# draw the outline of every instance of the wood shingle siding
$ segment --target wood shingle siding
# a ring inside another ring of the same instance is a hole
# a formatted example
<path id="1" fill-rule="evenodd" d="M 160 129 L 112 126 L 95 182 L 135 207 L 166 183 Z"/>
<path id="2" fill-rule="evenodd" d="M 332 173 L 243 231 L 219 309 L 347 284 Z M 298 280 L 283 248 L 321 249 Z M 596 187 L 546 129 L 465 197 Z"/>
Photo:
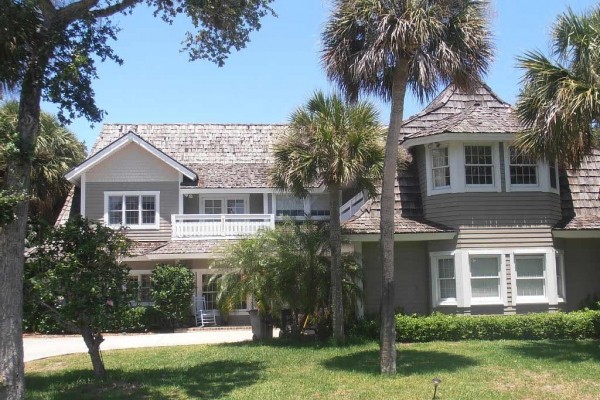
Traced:
<path id="1" fill-rule="evenodd" d="M 165 241 L 171 239 L 171 214 L 178 214 L 178 182 L 88 182 L 86 185 L 86 217 L 103 222 L 104 222 L 104 193 L 114 191 L 114 192 L 137 191 L 156 191 L 160 192 L 160 227 L 158 230 L 154 229 L 131 229 L 127 230 L 127 235 L 134 240 L 147 241 Z"/>

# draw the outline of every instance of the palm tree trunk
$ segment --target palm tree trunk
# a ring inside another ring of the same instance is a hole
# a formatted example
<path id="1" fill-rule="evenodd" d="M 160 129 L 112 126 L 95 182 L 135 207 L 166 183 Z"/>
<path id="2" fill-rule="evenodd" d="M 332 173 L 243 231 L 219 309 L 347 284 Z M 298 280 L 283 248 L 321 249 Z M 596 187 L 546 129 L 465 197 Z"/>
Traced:
<path id="1" fill-rule="evenodd" d="M 88 349 L 92 364 L 94 376 L 99 379 L 103 379 L 106 375 L 106 371 L 100 352 L 100 345 L 104 340 L 101 333 L 94 334 L 94 333 L 90 327 L 85 327 L 81 329 L 81 334 Z"/>
<path id="2" fill-rule="evenodd" d="M 0 227 L 0 284 L 0 399 L 17 400 L 24 398 L 24 374 L 22 328 L 23 290 L 24 242 L 26 232 L 28 209 L 28 201 L 25 199 L 16 206 L 15 213 L 16 217 L 12 222 Z M 22 85 L 18 120 L 19 144 L 20 153 L 8 161 L 5 190 L 9 193 L 29 193 L 30 181 L 31 157 L 39 128 L 40 104 L 41 96 L 42 68 L 34 66 L 27 71 Z"/>
<path id="3" fill-rule="evenodd" d="M 344 314 L 343 307 L 342 284 L 341 247 L 340 201 L 340 197 L 341 191 L 338 185 L 330 185 L 329 190 L 330 222 L 331 267 L 331 290 L 333 323 L 333 335 L 334 339 L 337 344 L 343 344 L 345 340 L 344 327 Z"/>
<path id="4" fill-rule="evenodd" d="M 392 99 L 390 121 L 386 142 L 381 199 L 380 226 L 381 233 L 380 244 L 382 271 L 381 325 L 380 346 L 380 369 L 382 374 L 392 374 L 396 372 L 396 342 L 395 319 L 394 260 L 394 217 L 395 195 L 394 191 L 397 169 L 398 146 L 399 132 L 403 118 L 404 99 L 406 89 L 408 70 L 408 64 L 406 60 L 400 59 L 393 73 Z"/>

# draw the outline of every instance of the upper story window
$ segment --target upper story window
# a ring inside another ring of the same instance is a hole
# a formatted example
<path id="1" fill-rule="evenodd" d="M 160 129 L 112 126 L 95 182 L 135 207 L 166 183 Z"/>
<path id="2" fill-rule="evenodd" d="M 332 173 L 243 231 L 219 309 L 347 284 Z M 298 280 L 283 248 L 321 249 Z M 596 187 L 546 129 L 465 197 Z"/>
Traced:
<path id="1" fill-rule="evenodd" d="M 114 227 L 124 226 L 133 229 L 157 229 L 159 226 L 159 214 L 158 212 L 159 192 L 105 192 L 105 220 L 109 226 Z"/>
<path id="2" fill-rule="evenodd" d="M 305 217 L 304 203 L 304 199 L 295 197 L 290 195 L 276 194 L 276 215 L 278 216 Z"/>
<path id="3" fill-rule="evenodd" d="M 441 148 L 434 148 L 431 152 L 432 169 L 433 183 L 433 188 L 444 188 L 450 186 L 450 171 L 449 156 L 448 147 L 443 147 Z"/>
<path id="4" fill-rule="evenodd" d="M 533 159 L 513 148 L 507 140 L 497 142 L 492 140 L 472 142 L 458 141 L 453 141 L 430 143 L 425 145 L 425 164 L 427 184 L 427 195 L 454 193 L 476 192 L 527 191 L 550 192 L 559 193 L 558 176 L 556 163 Z"/>
<path id="5" fill-rule="evenodd" d="M 510 185 L 538 185 L 538 162 L 530 157 L 527 156 L 521 152 L 518 152 L 512 145 L 509 149 L 510 155 L 510 164 L 509 168 L 510 172 Z"/>
<path id="6" fill-rule="evenodd" d="M 243 199 L 230 199 L 228 200 L 227 201 L 227 214 L 244 214 L 245 212 L 245 203 Z"/>
<path id="7" fill-rule="evenodd" d="M 204 201 L 204 213 L 207 214 L 221 214 L 223 213 L 222 204 L 222 200 L 220 199 L 207 199 L 205 200 Z"/>
<path id="8" fill-rule="evenodd" d="M 494 158 L 492 153 L 493 147 L 490 145 L 467 145 L 464 147 L 465 155 L 465 181 L 466 185 L 486 185 L 490 186 L 494 184 Z"/>

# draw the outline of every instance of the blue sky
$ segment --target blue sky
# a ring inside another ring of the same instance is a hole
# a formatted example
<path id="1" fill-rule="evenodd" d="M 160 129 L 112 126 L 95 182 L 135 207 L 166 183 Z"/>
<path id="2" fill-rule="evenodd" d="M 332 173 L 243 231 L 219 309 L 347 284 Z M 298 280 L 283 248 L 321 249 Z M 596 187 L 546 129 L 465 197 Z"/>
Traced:
<path id="1" fill-rule="evenodd" d="M 118 16 L 118 23 L 122 30 L 113 47 L 125 62 L 122 67 L 110 62 L 98 64 L 99 78 L 93 84 L 98 105 L 107 112 L 105 123 L 285 123 L 293 110 L 304 102 L 317 89 L 332 90 L 319 63 L 320 33 L 329 13 L 330 4 L 329 0 L 276 0 L 273 5 L 279 17 L 265 17 L 261 31 L 252 34 L 250 44 L 240 52 L 232 55 L 221 69 L 208 61 L 189 62 L 187 54 L 179 52 L 184 33 L 192 27 L 183 17 L 170 26 L 153 17 L 150 10 L 139 6 L 131 16 Z M 597 2 L 590 0 L 494 0 L 490 17 L 496 46 L 495 59 L 485 81 L 505 100 L 514 103 L 521 74 L 516 67 L 516 56 L 533 49 L 548 50 L 550 28 L 557 15 L 570 6 L 576 11 L 587 10 Z M 91 127 L 86 120 L 76 120 L 69 127 L 90 148 L 100 131 L 101 123 Z M 414 114 L 424 107 L 408 95 L 405 116 Z M 376 100 L 383 123 L 387 123 L 390 105 Z M 42 104 L 43 109 L 55 113 L 56 108 L 51 104 Z"/>

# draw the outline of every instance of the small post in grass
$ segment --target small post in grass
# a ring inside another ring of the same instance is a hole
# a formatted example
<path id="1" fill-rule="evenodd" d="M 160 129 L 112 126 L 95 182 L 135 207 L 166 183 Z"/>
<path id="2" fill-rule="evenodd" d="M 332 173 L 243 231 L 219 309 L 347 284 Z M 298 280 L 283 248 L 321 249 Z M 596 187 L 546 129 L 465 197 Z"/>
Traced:
<path id="1" fill-rule="evenodd" d="M 441 379 L 437 378 L 433 378 L 432 381 L 434 385 L 434 391 L 433 398 L 431 399 L 436 400 L 437 398 L 437 391 L 438 387 L 441 382 Z"/>

